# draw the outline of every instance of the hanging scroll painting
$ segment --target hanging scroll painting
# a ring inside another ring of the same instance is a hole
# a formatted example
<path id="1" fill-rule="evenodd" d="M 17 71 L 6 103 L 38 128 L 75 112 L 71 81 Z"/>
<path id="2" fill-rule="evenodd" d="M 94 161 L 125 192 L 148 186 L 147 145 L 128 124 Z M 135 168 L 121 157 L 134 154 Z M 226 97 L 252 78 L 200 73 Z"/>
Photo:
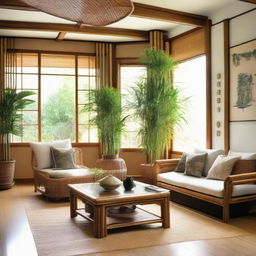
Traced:
<path id="1" fill-rule="evenodd" d="M 230 121 L 256 121 L 256 40 L 254 40 L 234 47 L 230 48 Z"/>

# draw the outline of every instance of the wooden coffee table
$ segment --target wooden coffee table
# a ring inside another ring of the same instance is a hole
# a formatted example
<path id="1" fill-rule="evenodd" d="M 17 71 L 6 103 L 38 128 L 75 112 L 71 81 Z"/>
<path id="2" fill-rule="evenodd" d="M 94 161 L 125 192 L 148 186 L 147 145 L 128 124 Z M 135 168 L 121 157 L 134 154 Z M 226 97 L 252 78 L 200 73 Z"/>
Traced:
<path id="1" fill-rule="evenodd" d="M 164 189 L 160 192 L 150 191 L 146 191 L 145 188 L 146 184 L 140 182 L 136 182 L 136 187 L 131 191 L 125 191 L 123 185 L 114 191 L 109 192 L 104 190 L 96 183 L 85 183 L 68 185 L 70 189 L 70 211 L 71 219 L 79 215 L 93 222 L 95 237 L 99 238 L 106 237 L 108 228 L 109 229 L 155 223 L 162 223 L 162 228 L 170 228 L 170 223 L 169 206 L 170 196 L 169 191 Z M 161 206 L 161 217 L 155 214 L 138 207 L 136 208 L 135 212 L 128 214 L 122 214 L 112 217 L 107 216 L 107 211 L 109 208 L 127 205 L 145 205 L 146 204 L 157 204 Z M 78 209 L 77 204 L 77 199 L 81 200 L 92 207 L 93 211 L 93 216 L 85 212 L 85 209 Z"/>

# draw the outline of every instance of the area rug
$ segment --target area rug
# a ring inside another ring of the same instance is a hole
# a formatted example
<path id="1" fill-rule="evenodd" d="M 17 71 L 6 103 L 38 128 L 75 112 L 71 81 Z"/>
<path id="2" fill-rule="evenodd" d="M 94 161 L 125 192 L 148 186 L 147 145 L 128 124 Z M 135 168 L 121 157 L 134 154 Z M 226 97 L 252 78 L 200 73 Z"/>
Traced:
<path id="1" fill-rule="evenodd" d="M 242 229 L 226 224 L 202 214 L 181 206 L 172 203 L 170 207 L 171 217 L 171 228 L 167 229 L 163 229 L 160 224 L 154 224 L 145 226 L 141 226 L 125 229 L 111 230 L 107 237 L 100 239 L 94 238 L 92 225 L 86 220 L 79 216 L 73 219 L 70 219 L 68 202 L 65 206 L 52 207 L 47 209 L 31 209 L 27 210 L 27 214 L 38 252 L 39 256 L 57 256 L 76 255 L 96 253 L 124 249 L 128 249 L 174 243 L 188 241 L 220 238 L 231 237 L 248 234 L 247 232 Z M 158 215 L 160 209 L 155 205 L 142 206 Z"/>

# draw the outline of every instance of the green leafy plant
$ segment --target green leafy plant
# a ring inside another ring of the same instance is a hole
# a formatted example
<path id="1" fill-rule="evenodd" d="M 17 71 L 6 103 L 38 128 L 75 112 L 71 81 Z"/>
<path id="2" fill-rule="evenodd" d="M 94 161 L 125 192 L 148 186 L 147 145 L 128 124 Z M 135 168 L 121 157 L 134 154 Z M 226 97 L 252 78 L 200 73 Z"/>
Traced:
<path id="1" fill-rule="evenodd" d="M 104 177 L 105 173 L 103 169 L 101 168 L 90 168 L 90 171 L 93 173 L 96 180 L 100 180 L 99 179 Z"/>
<path id="2" fill-rule="evenodd" d="M 99 137 L 102 147 L 102 152 L 103 156 L 110 155 L 115 155 L 119 152 L 121 144 L 121 132 L 124 126 L 125 121 L 126 117 L 122 118 L 121 98 L 120 93 L 116 89 L 107 87 L 103 87 L 98 90 L 92 91 L 89 95 L 89 103 L 84 106 L 83 111 L 94 113 L 97 115 L 91 121 L 92 124 L 96 125 L 98 129 Z"/>
<path id="3" fill-rule="evenodd" d="M 2 137 L 2 154 L 1 159 L 4 161 L 10 161 L 10 136 L 11 134 L 19 136 L 22 134 L 22 129 L 21 122 L 22 114 L 18 113 L 19 110 L 23 110 L 27 105 L 34 103 L 34 100 L 29 99 L 25 99 L 25 98 L 34 94 L 34 92 L 29 91 L 25 91 L 17 92 L 16 89 L 8 88 L 1 91 L 0 104 L 0 134 Z"/>
<path id="4" fill-rule="evenodd" d="M 141 122 L 141 128 L 139 131 L 141 138 L 141 145 L 148 156 L 148 161 L 152 164 L 156 160 L 161 158 L 166 147 L 170 142 L 172 136 L 172 132 L 175 125 L 180 125 L 180 121 L 185 120 L 185 103 L 187 99 L 181 97 L 179 88 L 173 88 L 170 72 L 172 70 L 176 67 L 176 63 L 164 51 L 152 49 L 146 49 L 142 61 L 147 66 L 147 77 L 142 79 L 134 89 L 134 98 L 133 107 L 135 111 L 135 114 Z"/>

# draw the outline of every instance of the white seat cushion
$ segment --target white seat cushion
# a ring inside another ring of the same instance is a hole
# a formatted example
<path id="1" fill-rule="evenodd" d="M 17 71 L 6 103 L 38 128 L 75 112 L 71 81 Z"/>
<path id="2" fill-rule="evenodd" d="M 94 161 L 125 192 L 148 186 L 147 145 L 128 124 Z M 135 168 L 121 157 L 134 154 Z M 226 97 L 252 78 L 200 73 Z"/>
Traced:
<path id="1" fill-rule="evenodd" d="M 192 190 L 198 192 L 213 196 L 220 198 L 223 198 L 224 186 L 224 181 L 220 180 L 213 180 L 202 177 L 200 178 L 191 176 L 187 176 L 182 173 L 172 172 L 168 172 L 166 173 L 162 173 L 157 175 L 157 181 L 163 182 L 172 185 Z M 235 185 L 233 189 L 232 197 L 236 197 L 246 195 L 256 194 L 256 184 L 244 184 L 240 185 Z"/>
<path id="2" fill-rule="evenodd" d="M 45 173 L 49 175 L 49 178 L 56 178 L 54 179 L 63 178 L 77 177 L 93 175 L 93 173 L 87 168 L 78 168 L 76 169 L 57 169 L 59 170 L 51 169 L 41 169 L 40 171 Z"/>

